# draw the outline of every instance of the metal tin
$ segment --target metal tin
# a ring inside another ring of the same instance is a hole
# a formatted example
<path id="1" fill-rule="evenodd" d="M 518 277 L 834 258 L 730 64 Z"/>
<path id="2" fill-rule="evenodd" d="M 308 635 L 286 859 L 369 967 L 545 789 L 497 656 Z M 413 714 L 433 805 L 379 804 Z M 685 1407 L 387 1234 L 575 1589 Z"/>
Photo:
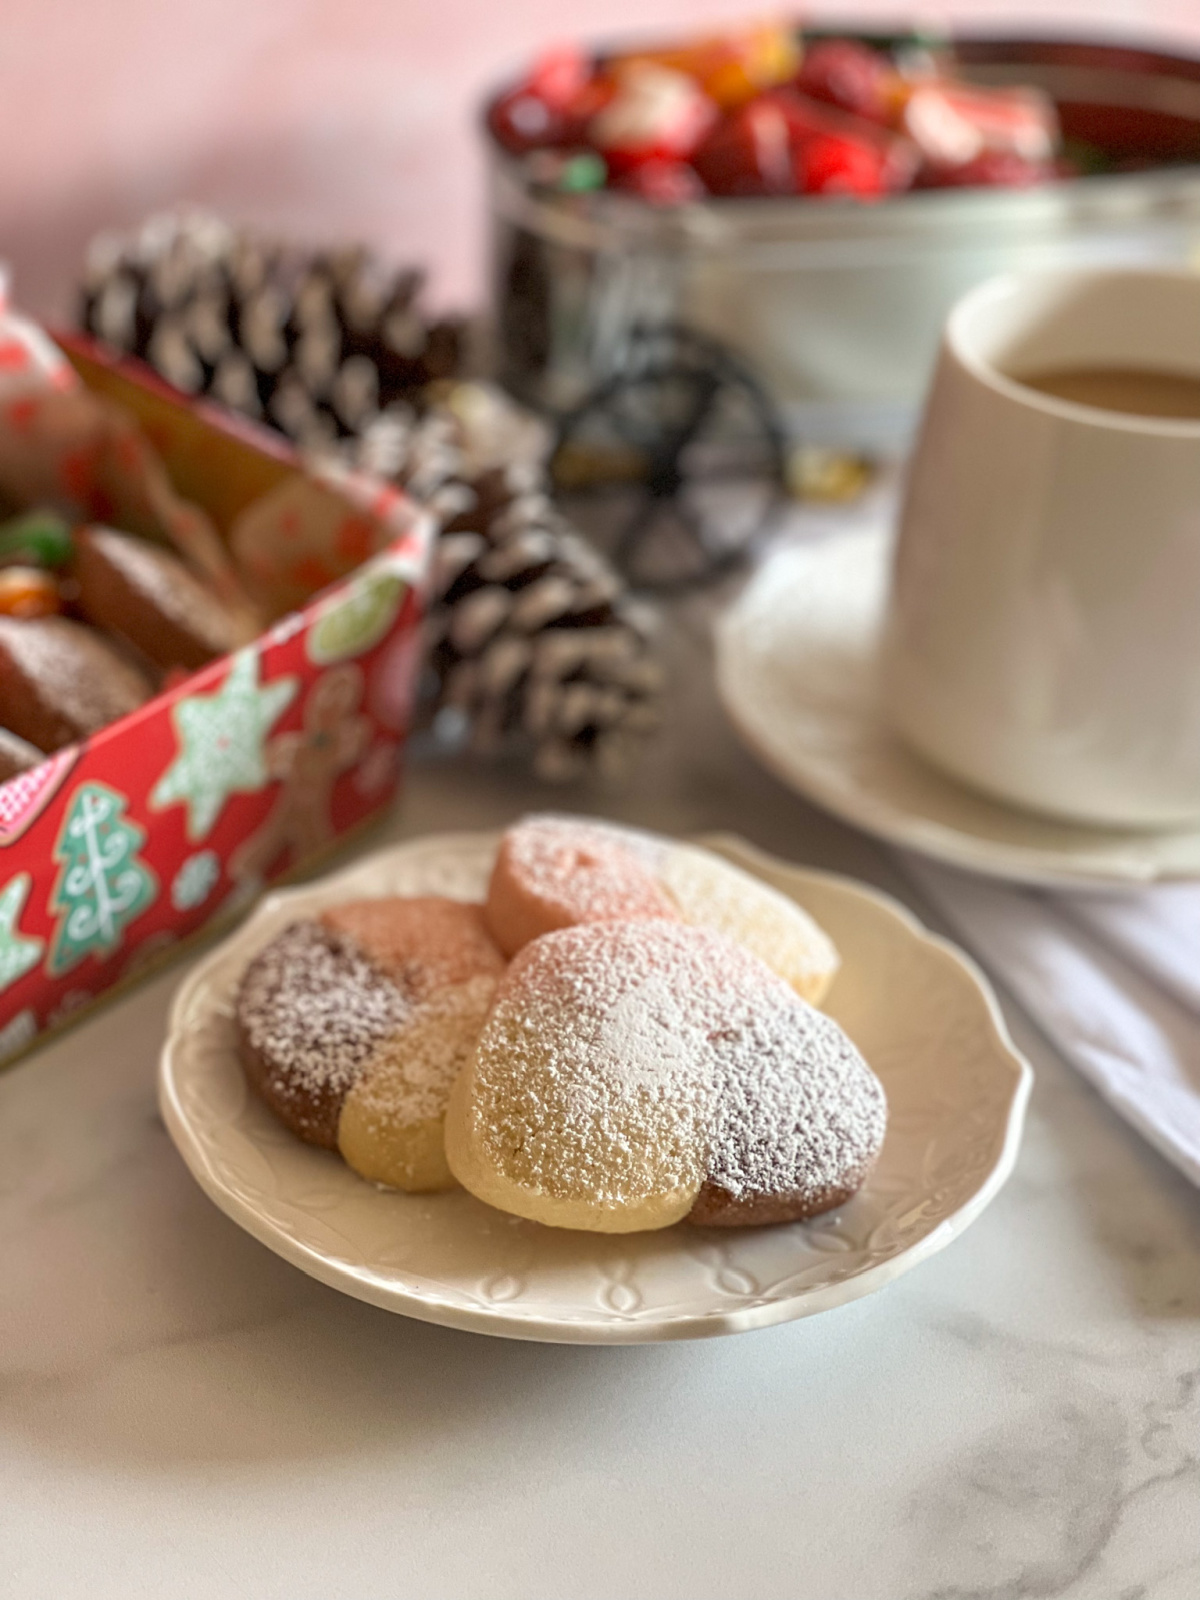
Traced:
<path id="1" fill-rule="evenodd" d="M 493 147 L 491 195 L 495 318 L 502 378 L 519 397 L 545 410 L 567 411 L 620 368 L 639 329 L 677 323 L 721 341 L 756 373 L 797 430 L 872 445 L 898 438 L 910 425 L 933 359 L 941 323 L 950 305 L 973 284 L 999 271 L 1114 262 L 1200 263 L 1200 61 L 1156 52 L 1068 41 L 973 38 L 956 40 L 951 52 L 962 75 L 983 83 L 1035 83 L 1055 98 L 1066 137 L 1105 144 L 1127 170 L 1020 190 L 972 189 L 912 192 L 876 204 L 816 199 L 713 200 L 673 209 L 656 208 L 621 193 L 565 194 L 537 186 L 526 164 Z"/>

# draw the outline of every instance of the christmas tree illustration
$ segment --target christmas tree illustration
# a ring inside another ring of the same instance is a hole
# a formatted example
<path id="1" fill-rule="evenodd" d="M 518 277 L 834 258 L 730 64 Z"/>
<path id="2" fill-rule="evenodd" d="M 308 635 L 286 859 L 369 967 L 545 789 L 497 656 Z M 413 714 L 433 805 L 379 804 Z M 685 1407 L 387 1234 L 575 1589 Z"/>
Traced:
<path id="1" fill-rule="evenodd" d="M 156 877 L 137 854 L 145 839 L 144 829 L 125 819 L 126 797 L 98 782 L 83 783 L 73 796 L 53 853 L 61 868 L 51 899 L 51 909 L 60 916 L 47 966 L 53 976 L 65 974 L 91 954 L 103 959 L 121 945 L 125 926 L 153 904 L 159 891 Z"/>

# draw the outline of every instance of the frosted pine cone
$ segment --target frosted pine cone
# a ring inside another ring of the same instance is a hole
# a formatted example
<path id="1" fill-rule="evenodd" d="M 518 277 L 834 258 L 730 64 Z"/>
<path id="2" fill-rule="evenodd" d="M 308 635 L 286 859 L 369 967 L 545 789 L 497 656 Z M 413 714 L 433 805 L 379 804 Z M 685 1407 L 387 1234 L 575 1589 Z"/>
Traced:
<path id="1" fill-rule="evenodd" d="M 633 600 L 605 561 L 573 532 L 542 493 L 530 487 L 527 472 L 496 467 L 470 484 L 477 503 L 459 512 L 447 526 L 438 545 L 429 617 L 430 661 L 440 685 L 438 705 L 467 718 L 474 748 L 492 752 L 521 741 L 533 747 L 536 770 L 549 779 L 572 779 L 593 763 L 607 772 L 622 769 L 639 737 L 656 725 L 661 673 L 652 652 L 653 613 Z"/>
<path id="2" fill-rule="evenodd" d="M 204 213 L 187 211 L 152 218 L 132 235 L 98 237 L 89 250 L 80 311 L 81 325 L 122 353 L 140 357 L 183 392 L 209 394 L 241 413 L 268 421 L 305 448 L 319 448 L 358 434 L 392 403 L 418 394 L 430 381 L 454 375 L 460 363 L 460 328 L 454 321 L 430 322 L 419 307 L 422 274 L 413 268 L 389 268 L 364 248 L 310 252 L 233 227 Z"/>

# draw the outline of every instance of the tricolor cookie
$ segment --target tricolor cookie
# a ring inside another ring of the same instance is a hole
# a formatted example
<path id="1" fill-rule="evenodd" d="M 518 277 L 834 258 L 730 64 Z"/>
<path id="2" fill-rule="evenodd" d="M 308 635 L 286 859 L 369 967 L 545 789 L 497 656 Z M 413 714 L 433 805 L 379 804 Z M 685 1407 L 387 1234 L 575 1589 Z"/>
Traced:
<path id="1" fill-rule="evenodd" d="M 378 1183 L 413 1191 L 451 1187 L 454 1181 L 446 1164 L 442 1128 L 450 1086 L 474 1047 L 505 963 L 486 931 L 479 906 L 433 897 L 357 901 L 287 927 L 250 962 L 239 988 L 236 1011 L 241 1057 L 248 1077 L 280 1120 L 303 1140 L 339 1151 L 354 1170 Z"/>
<path id="2" fill-rule="evenodd" d="M 789 898 L 710 851 L 688 845 L 670 844 L 664 848 L 657 866 L 658 876 L 684 921 L 720 931 L 759 957 L 804 999 L 817 1006 L 826 997 L 840 964 L 834 943 L 812 917 Z"/>
<path id="3" fill-rule="evenodd" d="M 505 831 L 493 872 L 486 906 L 489 928 L 510 957 L 532 938 L 559 928 L 592 922 L 654 918 L 678 919 L 724 933 L 760 957 L 808 1001 L 818 1005 L 827 995 L 840 963 L 834 944 L 808 913 L 784 895 L 709 850 L 662 840 L 602 822 L 535 814 Z"/>
<path id="4" fill-rule="evenodd" d="M 583 924 L 543 936 L 524 947 L 501 982 L 471 1063 L 454 1085 L 446 1121 L 446 1150 L 451 1171 L 474 1195 L 498 1208 L 554 1226 L 620 1233 L 660 1228 L 687 1218 L 706 1225 L 740 1226 L 810 1217 L 846 1201 L 861 1185 L 879 1154 L 887 1121 L 883 1088 L 845 1034 L 748 950 L 714 930 L 649 919 Z"/>
<path id="5" fill-rule="evenodd" d="M 510 957 L 540 935 L 576 925 L 619 920 L 677 919 L 679 913 L 654 875 L 611 829 L 567 818 L 534 816 L 518 823 L 504 833 L 492 872 L 485 907 L 488 926 L 499 947 Z"/>

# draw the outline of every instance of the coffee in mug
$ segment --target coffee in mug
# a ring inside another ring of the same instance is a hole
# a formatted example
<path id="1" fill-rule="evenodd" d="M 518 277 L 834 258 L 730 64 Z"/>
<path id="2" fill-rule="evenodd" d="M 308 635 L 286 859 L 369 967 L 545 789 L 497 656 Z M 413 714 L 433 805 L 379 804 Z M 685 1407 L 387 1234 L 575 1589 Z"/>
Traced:
<path id="1" fill-rule="evenodd" d="M 1130 416 L 1200 419 L 1200 377 L 1189 374 L 1146 368 L 1073 366 L 1011 375 L 1024 386 L 1046 395 L 1101 410 L 1113 411 Z"/>
<path id="2" fill-rule="evenodd" d="M 881 663 L 881 689 L 886 715 L 897 733 L 932 764 L 998 799 L 1080 822 L 1154 828 L 1200 817 L 1200 409 L 1200 278 L 1183 271 L 1128 270 L 1036 273 L 994 279 L 968 294 L 950 313 L 910 472 L 899 528 Z"/>

